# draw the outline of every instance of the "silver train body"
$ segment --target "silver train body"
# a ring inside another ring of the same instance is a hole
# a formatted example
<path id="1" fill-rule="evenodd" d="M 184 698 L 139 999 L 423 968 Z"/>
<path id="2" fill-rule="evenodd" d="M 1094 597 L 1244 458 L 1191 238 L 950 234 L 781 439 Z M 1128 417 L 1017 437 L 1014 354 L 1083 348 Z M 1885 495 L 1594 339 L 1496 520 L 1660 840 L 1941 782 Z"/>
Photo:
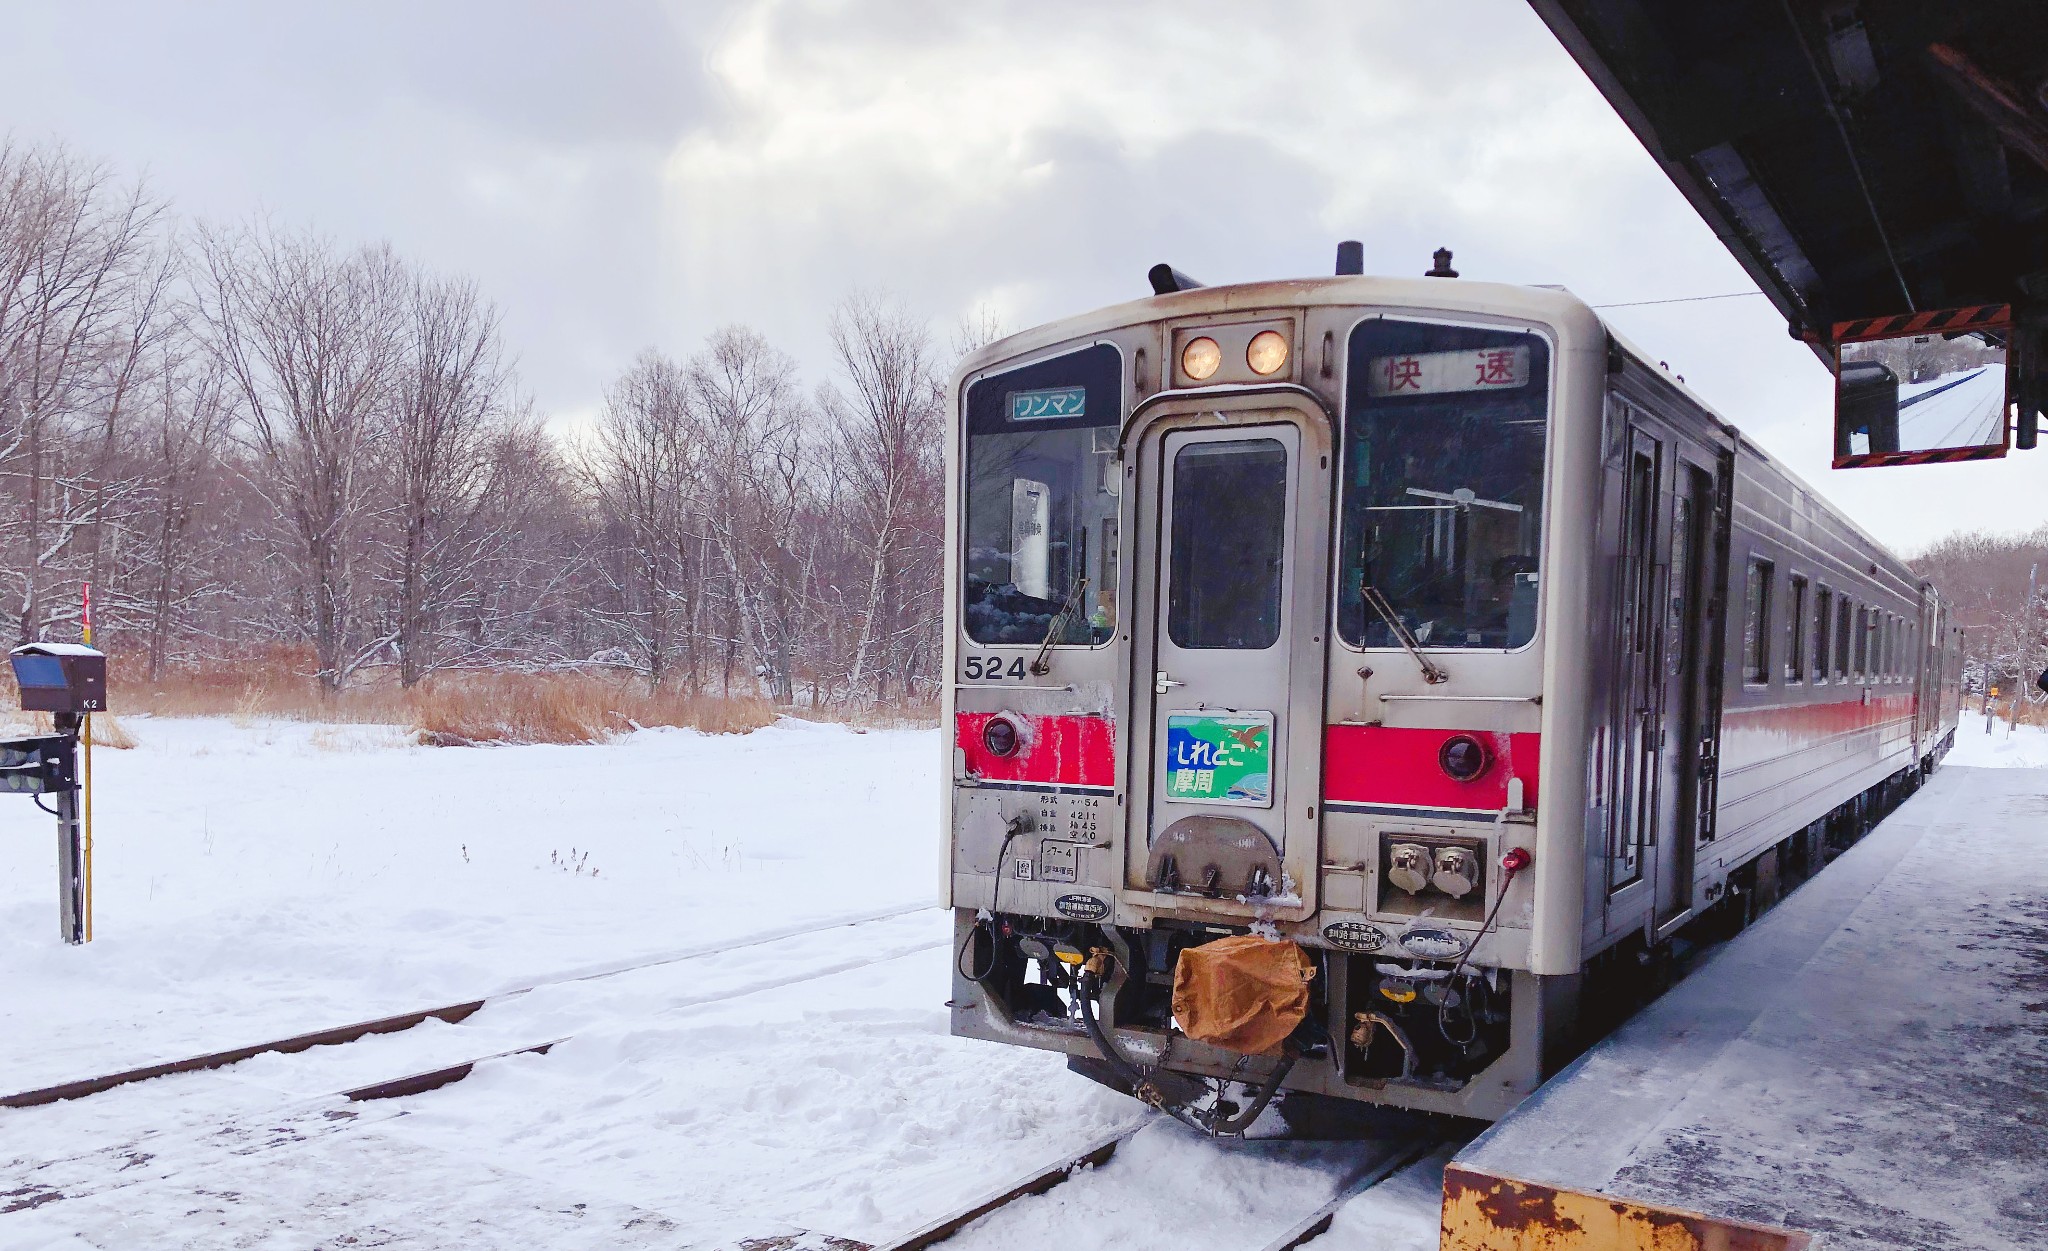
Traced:
<path id="1" fill-rule="evenodd" d="M 1496 1119 L 1620 1015 L 1672 949 L 1736 927 L 1854 838 L 1941 759 L 1958 719 L 1959 637 L 1932 588 L 1566 292 L 1452 280 L 1346 277 L 1195 289 L 1129 303 L 1007 337 L 970 357 L 956 381 L 950 433 L 944 899 L 956 914 L 953 1033 L 1060 1052 L 1100 1077 L 1103 1047 L 1078 1018 L 1078 960 L 1107 949 L 1088 1023 L 1145 1073 L 1254 1084 L 1273 1071 L 1284 1090 L 1465 1117 Z M 1173 1024 L 1174 963 L 1188 947 L 1247 930 L 1300 943 L 1316 964 L 1311 1011 L 1288 1043 L 1289 1068 L 1191 1039 Z"/>

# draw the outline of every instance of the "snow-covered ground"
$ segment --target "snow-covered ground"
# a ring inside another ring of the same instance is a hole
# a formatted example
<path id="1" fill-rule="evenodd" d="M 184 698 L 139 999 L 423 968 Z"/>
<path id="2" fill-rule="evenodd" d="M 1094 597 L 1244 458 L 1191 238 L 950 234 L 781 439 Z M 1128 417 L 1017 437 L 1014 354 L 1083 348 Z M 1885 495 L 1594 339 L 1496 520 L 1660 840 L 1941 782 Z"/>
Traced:
<path id="1" fill-rule="evenodd" d="M 1137 1105 L 1066 1072 L 1058 1057 L 947 1037 L 949 925 L 936 907 L 938 747 L 931 731 L 867 732 L 790 721 L 745 737 L 647 731 L 609 746 L 423 750 L 380 728 L 136 719 L 134 752 L 98 752 L 96 942 L 75 950 L 56 941 L 53 822 L 20 797 L 0 809 L 0 1093 L 520 987 L 466 1020 L 121 1088 L 80 1101 L 0 1112 L 0 1247 L 735 1248 L 750 1239 L 884 1238 L 911 1230 L 1140 1116 Z M 1149 1126 L 1104 1168 L 967 1230 L 960 1245 L 1158 1246 L 1256 1247 L 1337 1187 L 1374 1149 L 1208 1143 L 1166 1121 Z M 1435 1246 L 1435 1189 L 1427 1166 L 1355 1202 L 1326 1246 L 1396 1251 Z M 335 1091 L 558 1039 L 550 1053 L 487 1061 L 461 1083 L 405 1099 L 347 1104 Z"/>
<path id="2" fill-rule="evenodd" d="M 126 718 L 140 749 L 96 752 L 95 942 L 77 950 L 56 944 L 55 825 L 23 796 L 0 807 L 0 1075 L 13 1087 L 469 997 L 591 966 L 835 918 L 926 905 L 934 898 L 937 747 L 930 732 L 856 732 L 791 720 L 746 737 L 658 730 L 605 747 L 417 748 L 383 728 Z"/>
<path id="3" fill-rule="evenodd" d="M 1998 444 L 2004 420 L 2005 369 L 1999 365 L 1985 365 L 1969 371 L 1899 388 L 1899 448 L 1906 451 Z"/>
<path id="4" fill-rule="evenodd" d="M 2025 767 L 2048 768 L 2048 728 L 2024 725 L 2010 728 L 2004 719 L 1994 719 L 1987 732 L 1986 720 L 1983 714 L 1965 710 L 1961 716 L 1954 748 L 1945 759 L 1945 763 L 1975 767 Z"/>

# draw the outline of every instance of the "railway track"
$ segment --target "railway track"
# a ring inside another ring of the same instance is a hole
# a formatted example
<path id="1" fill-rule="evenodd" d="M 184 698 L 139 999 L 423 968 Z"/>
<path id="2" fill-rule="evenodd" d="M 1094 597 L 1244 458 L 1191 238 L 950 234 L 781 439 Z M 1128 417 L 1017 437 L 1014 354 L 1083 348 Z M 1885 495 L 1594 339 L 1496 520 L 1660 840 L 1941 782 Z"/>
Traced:
<path id="1" fill-rule="evenodd" d="M 1043 1196 L 1081 1174 L 1107 1165 L 1136 1134 L 1164 1122 L 1158 1117 L 1148 1115 L 1006 1185 L 975 1198 L 958 1209 L 899 1238 L 876 1244 L 808 1230 L 779 1231 L 721 1246 L 717 1251 L 922 1251 L 942 1245 L 981 1220 L 1015 1204 Z M 1296 1219 L 1255 1251 L 1296 1251 L 1330 1230 L 1338 1209 L 1400 1171 L 1416 1164 L 1443 1143 L 1434 1137 L 1419 1137 L 1399 1143 L 1339 1174 L 1327 1200 Z M 1360 1152 L 1367 1152 L 1372 1144 L 1361 1142 Z"/>
<path id="2" fill-rule="evenodd" d="M 494 1061 L 548 1053 L 571 1036 L 559 1035 L 368 1081 L 336 1082 L 319 1093 L 262 1094 L 259 1102 L 228 1113 L 159 1125 L 94 1148 L 38 1160 L 15 1159 L 0 1187 L 0 1216 L 67 1200 L 87 1199 L 215 1167 L 223 1159 L 311 1144 L 375 1127 L 407 1112 L 391 1101 L 449 1086 Z M 569 971 L 478 999 L 320 1030 L 0 1096 L 0 1107 L 31 1108 L 82 1098 L 158 1077 L 221 1069 L 269 1053 L 292 1054 L 402 1032 L 431 1020 L 457 1024 L 485 1008 L 548 986 L 600 979 L 771 944 L 838 928 L 857 929 L 924 910 L 904 908 L 769 933 L 642 960 Z M 759 1235 L 727 1244 L 720 1251 L 918 1251 L 943 1244 L 978 1222 L 1109 1164 L 1132 1137 L 1161 1120 L 1150 1115 L 1054 1160 L 895 1240 L 877 1244 L 805 1229 L 770 1227 Z M 1424 1155 L 1437 1143 L 1420 1139 L 1376 1152 L 1359 1144 L 1370 1156 L 1353 1169 L 1333 1173 L 1328 1201 L 1303 1215 L 1258 1251 L 1293 1251 L 1326 1231 L 1339 1207 Z M 798 974 L 749 979 L 742 985 L 664 999 L 664 1007 L 687 1009 L 842 974 L 948 945 L 942 940 L 872 944 L 842 960 L 804 962 Z"/>
<path id="3" fill-rule="evenodd" d="M 737 952 L 839 928 L 853 928 L 929 911 L 929 905 L 919 904 L 758 933 L 733 941 L 678 950 L 643 959 L 576 968 L 481 997 L 297 1034 L 0 1095 L 0 1108 L 28 1108 L 81 1098 L 160 1077 L 222 1069 L 264 1054 L 297 1054 L 317 1047 L 341 1045 L 375 1036 L 403 1032 L 432 1020 L 458 1025 L 487 1006 L 500 1004 L 548 987 L 600 980 L 660 967 Z M 883 956 L 809 971 L 800 977 L 753 984 L 740 993 L 750 993 L 901 957 L 911 952 L 893 949 Z M 511 1054 L 542 1053 L 562 1040 L 558 1038 L 452 1066 L 435 1072 L 463 1071 L 447 1081 L 458 1080 L 482 1060 Z M 676 1002 L 682 1008 L 728 996 Z M 424 1080 L 431 1074 L 419 1074 L 399 1081 Z M 945 944 L 928 942 L 920 950 Z"/>
<path id="4" fill-rule="evenodd" d="M 143 1184 L 229 1154 L 240 1155 L 326 1138 L 404 1115 L 403 1110 L 358 1107 L 435 1090 L 466 1078 L 481 1064 L 524 1055 L 544 1055 L 569 1038 L 560 1036 L 447 1064 L 313 1094 L 292 1095 L 222 1116 L 206 1116 L 184 1123 L 159 1125 L 109 1144 L 33 1160 L 0 1158 L 0 1216 Z M 62 1084 L 8 1097 L 4 1106 L 30 1108 L 78 1099 L 156 1077 L 220 1069 L 267 1052 L 290 1054 L 396 1032 L 431 1019 L 461 1021 L 488 1004 L 555 984 L 621 975 L 638 970 L 755 947 L 836 928 L 851 928 L 925 911 L 922 907 L 895 910 L 696 950 L 538 982 L 482 1000 L 329 1029 Z M 708 1005 L 846 973 L 949 945 L 950 937 L 933 941 L 897 942 L 848 959 L 807 966 L 801 974 L 753 980 L 725 990 L 665 999 L 668 1009 Z M 838 1240 L 841 1248 L 861 1245 Z"/>

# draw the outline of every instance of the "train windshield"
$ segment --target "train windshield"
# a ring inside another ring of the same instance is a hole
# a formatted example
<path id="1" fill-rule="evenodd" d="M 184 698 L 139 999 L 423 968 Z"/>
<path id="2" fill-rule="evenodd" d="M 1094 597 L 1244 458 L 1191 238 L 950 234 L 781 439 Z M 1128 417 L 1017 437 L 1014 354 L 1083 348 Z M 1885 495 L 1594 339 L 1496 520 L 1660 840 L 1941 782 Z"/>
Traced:
<path id="1" fill-rule="evenodd" d="M 1115 454 L 1122 416 L 1122 362 L 1115 346 L 1098 346 L 983 378 L 969 388 L 966 399 L 964 622 L 969 637 L 980 644 L 1042 644 L 1050 633 L 1056 643 L 1090 645 L 1108 642 L 1115 632 L 1120 470 Z"/>
<path id="2" fill-rule="evenodd" d="M 1349 337 L 1338 623 L 1341 636 L 1355 647 L 1401 646 L 1395 622 L 1423 647 L 1513 649 L 1531 642 L 1535 632 L 1549 382 L 1549 345 L 1535 333 L 1375 318 L 1361 323 Z"/>

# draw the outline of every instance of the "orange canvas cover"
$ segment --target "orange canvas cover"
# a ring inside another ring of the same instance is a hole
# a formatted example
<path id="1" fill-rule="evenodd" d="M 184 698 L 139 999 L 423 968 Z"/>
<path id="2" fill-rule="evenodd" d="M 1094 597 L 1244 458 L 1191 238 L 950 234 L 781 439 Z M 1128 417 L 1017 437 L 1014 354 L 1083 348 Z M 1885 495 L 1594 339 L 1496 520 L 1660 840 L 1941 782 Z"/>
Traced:
<path id="1" fill-rule="evenodd" d="M 1244 1054 L 1273 1055 L 1306 1015 L 1314 966 L 1307 954 L 1294 942 L 1240 934 L 1181 951 L 1174 973 L 1173 1013 L 1180 1026 L 1190 1038 Z"/>

